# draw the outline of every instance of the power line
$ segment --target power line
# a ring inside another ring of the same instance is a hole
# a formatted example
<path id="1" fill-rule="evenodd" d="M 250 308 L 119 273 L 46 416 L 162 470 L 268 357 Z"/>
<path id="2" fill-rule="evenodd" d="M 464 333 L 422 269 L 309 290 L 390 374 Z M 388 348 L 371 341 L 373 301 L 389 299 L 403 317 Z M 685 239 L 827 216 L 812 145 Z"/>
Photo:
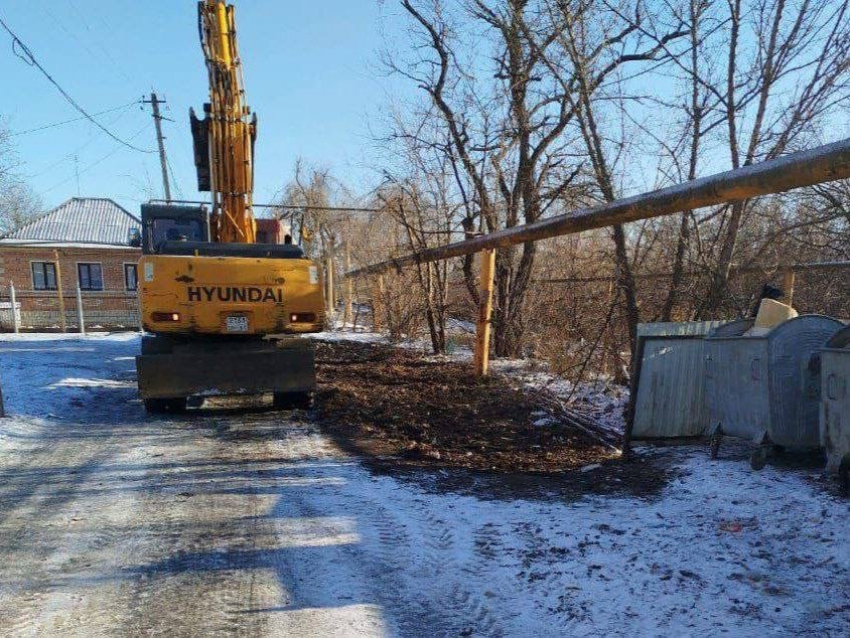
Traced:
<path id="1" fill-rule="evenodd" d="M 92 130 L 89 134 L 89 138 L 87 141 L 73 149 L 73 150 L 56 161 L 34 173 L 29 173 L 23 176 L 29 180 L 41 176 L 59 165 L 71 159 L 100 138 L 97 131 Z M 109 120 L 106 124 L 113 125 L 122 118 L 127 111 L 120 111 L 117 116 Z"/>
<path id="2" fill-rule="evenodd" d="M 174 186 L 176 193 L 181 197 L 184 195 L 176 179 L 175 175 L 170 159 L 166 157 L 167 166 L 171 178 L 171 182 Z"/>
<path id="3" fill-rule="evenodd" d="M 317 210 L 341 212 L 385 212 L 384 208 L 343 207 L 341 206 L 322 206 L 300 205 L 269 204 L 253 203 L 250 205 L 255 208 L 263 208 L 287 210 L 297 211 L 306 210 Z M 209 201 L 196 200 L 174 199 L 167 203 L 178 204 L 209 204 Z M 166 202 L 166 200 L 160 199 L 152 199 L 151 202 Z"/>
<path id="4" fill-rule="evenodd" d="M 94 62 L 100 65 L 102 62 L 94 53 L 85 40 L 78 36 L 74 31 L 70 30 L 58 19 L 54 15 L 47 7 L 42 5 L 38 7 L 42 13 L 47 17 L 63 32 L 70 38 L 83 50 L 87 52 Z"/>
<path id="5" fill-rule="evenodd" d="M 81 169 L 79 169 L 76 175 L 72 175 L 65 179 L 42 191 L 44 193 L 50 192 L 85 173 L 114 155 L 119 151 L 122 150 L 122 146 L 118 145 L 110 152 Z M 143 132 L 147 130 L 148 126 L 147 124 L 133 135 L 132 135 L 130 139 L 134 139 L 139 136 Z"/>
<path id="6" fill-rule="evenodd" d="M 22 131 L 10 133 L 10 137 L 18 136 L 41 131 L 88 119 L 86 116 L 61 121 Z M 108 109 L 92 114 L 92 117 L 94 117 L 110 113 L 123 109 L 127 109 L 139 103 L 138 99 L 133 101 L 133 102 Z"/>
<path id="7" fill-rule="evenodd" d="M 96 120 L 65 91 L 58 83 L 41 65 L 35 58 L 32 52 L 9 27 L 4 20 L 0 16 L 0 25 L 9 33 L 13 40 L 13 52 L 26 63 L 37 68 L 57 89 L 69 103 L 87 119 L 114 140 L 127 147 L 138 152 L 147 153 L 153 153 L 157 151 L 143 149 L 135 146 L 118 137 Z"/>
<path id="8" fill-rule="evenodd" d="M 85 18 L 84 13 L 79 9 L 74 0 L 68 0 L 75 13 L 91 36 L 94 43 L 117 70 L 127 81 L 132 81 L 126 72 L 117 62 L 113 56 L 103 43 L 104 38 L 96 36 Z M 114 29 L 113 29 L 107 25 L 107 32 L 114 35 Z M 103 12 L 96 12 L 100 16 Z"/>

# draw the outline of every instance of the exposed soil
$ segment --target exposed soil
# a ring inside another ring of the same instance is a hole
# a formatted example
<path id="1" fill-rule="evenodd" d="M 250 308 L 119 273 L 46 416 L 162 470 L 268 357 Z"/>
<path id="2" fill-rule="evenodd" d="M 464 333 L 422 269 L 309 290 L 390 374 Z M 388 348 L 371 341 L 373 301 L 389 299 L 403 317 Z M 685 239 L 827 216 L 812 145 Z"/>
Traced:
<path id="1" fill-rule="evenodd" d="M 471 373 L 468 364 L 425 359 L 416 352 L 383 345 L 348 342 L 318 342 L 316 354 L 320 388 L 317 404 L 322 428 L 334 435 L 337 441 L 362 453 L 401 465 L 456 467 L 505 472 L 558 473 L 616 458 L 616 453 L 587 434 L 562 422 L 535 398 L 513 387 L 508 379 L 497 376 L 477 380 Z M 544 426 L 533 425 L 544 418 L 553 420 Z"/>

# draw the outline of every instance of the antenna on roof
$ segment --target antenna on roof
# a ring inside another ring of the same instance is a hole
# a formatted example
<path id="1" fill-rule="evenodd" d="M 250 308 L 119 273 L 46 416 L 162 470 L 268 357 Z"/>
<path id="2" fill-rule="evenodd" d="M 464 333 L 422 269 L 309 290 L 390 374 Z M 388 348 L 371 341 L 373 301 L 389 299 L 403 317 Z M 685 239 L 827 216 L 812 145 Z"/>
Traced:
<path id="1" fill-rule="evenodd" d="M 74 154 L 74 159 L 75 173 L 76 183 L 77 197 L 80 197 L 80 177 L 79 168 L 78 155 Z"/>

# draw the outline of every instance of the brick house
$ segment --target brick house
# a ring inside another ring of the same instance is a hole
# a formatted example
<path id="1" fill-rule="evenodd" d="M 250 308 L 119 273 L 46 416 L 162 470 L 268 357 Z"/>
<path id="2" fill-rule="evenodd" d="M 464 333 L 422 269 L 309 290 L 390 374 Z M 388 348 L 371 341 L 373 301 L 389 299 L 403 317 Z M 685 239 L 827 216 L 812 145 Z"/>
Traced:
<path id="1" fill-rule="evenodd" d="M 140 248 L 131 245 L 131 236 L 142 228 L 140 220 L 110 199 L 96 198 L 72 198 L 31 222 L 0 238 L 0 302 L 0 330 L 10 330 L 12 326 L 10 298 L 12 285 L 20 312 L 21 329 L 63 329 L 61 309 L 64 305 L 64 326 L 70 330 L 78 329 L 77 290 L 79 286 L 86 326 L 108 328 L 135 328 L 138 324 L 138 310 L 136 265 L 140 257 Z"/>

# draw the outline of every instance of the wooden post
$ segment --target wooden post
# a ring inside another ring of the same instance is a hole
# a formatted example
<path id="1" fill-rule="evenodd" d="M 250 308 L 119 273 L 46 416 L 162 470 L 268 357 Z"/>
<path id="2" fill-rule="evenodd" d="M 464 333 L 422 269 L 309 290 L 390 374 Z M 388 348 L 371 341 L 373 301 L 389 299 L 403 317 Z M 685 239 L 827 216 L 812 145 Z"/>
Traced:
<path id="1" fill-rule="evenodd" d="M 16 305 L 17 307 L 16 297 L 16 293 L 15 289 L 14 284 L 10 282 L 10 289 L 11 315 L 11 319 L 14 333 L 19 333 L 20 329 L 18 319 Z"/>
<path id="2" fill-rule="evenodd" d="M 326 297 L 328 306 L 328 312 L 333 313 L 335 309 L 334 278 L 332 255 L 326 258 L 326 281 L 327 293 Z"/>
<path id="3" fill-rule="evenodd" d="M 476 329 L 476 339 L 474 357 L 475 376 L 482 377 L 488 375 L 489 363 L 489 353 L 493 290 L 494 286 L 495 258 L 496 254 L 494 249 L 481 250 L 480 269 L 480 299 L 479 314 Z"/>
<path id="4" fill-rule="evenodd" d="M 353 322 L 353 305 L 354 283 L 353 277 L 346 277 L 346 294 L 344 314 L 344 322 L 349 323 Z M 346 272 L 350 272 L 351 268 L 351 260 L 349 246 L 346 241 L 345 248 L 345 266 Z"/>
<path id="5" fill-rule="evenodd" d="M 56 278 L 59 307 L 60 321 L 61 329 L 63 333 L 67 333 L 67 324 L 65 314 L 65 303 L 62 282 L 60 260 L 58 250 L 54 250 L 54 254 L 56 265 Z"/>
<path id="6" fill-rule="evenodd" d="M 85 335 L 86 333 L 84 317 L 84 312 L 82 302 L 82 298 L 81 289 L 79 284 L 76 289 L 77 314 L 79 329 L 79 333 Z"/>
<path id="7" fill-rule="evenodd" d="M 785 295 L 785 303 L 790 306 L 793 304 L 793 300 L 795 281 L 795 274 L 794 270 L 789 268 L 790 269 L 784 271 L 783 276 L 783 291 Z"/>
<path id="8" fill-rule="evenodd" d="M 613 352 L 613 321 L 609 321 L 603 334 L 602 345 L 602 376 L 608 376 L 608 364 L 610 359 L 613 371 L 616 371 L 617 366 L 617 362 Z M 614 296 L 614 281 L 613 279 L 608 282 L 607 293 L 607 298 L 608 308 L 610 311 Z"/>
<path id="9" fill-rule="evenodd" d="M 5 417 L 6 417 L 5 407 L 4 402 L 2 390 L 2 383 L 0 383 L 0 418 Z"/>
<path id="10" fill-rule="evenodd" d="M 138 318 L 138 322 L 139 332 L 144 336 L 144 321 L 142 311 L 141 301 L 139 296 L 137 292 L 137 302 Z"/>
<path id="11" fill-rule="evenodd" d="M 372 318 L 373 322 L 372 329 L 373 332 L 380 332 L 382 325 L 383 302 L 384 296 L 384 281 L 383 274 L 377 274 L 376 288 L 373 292 L 372 305 Z"/>

